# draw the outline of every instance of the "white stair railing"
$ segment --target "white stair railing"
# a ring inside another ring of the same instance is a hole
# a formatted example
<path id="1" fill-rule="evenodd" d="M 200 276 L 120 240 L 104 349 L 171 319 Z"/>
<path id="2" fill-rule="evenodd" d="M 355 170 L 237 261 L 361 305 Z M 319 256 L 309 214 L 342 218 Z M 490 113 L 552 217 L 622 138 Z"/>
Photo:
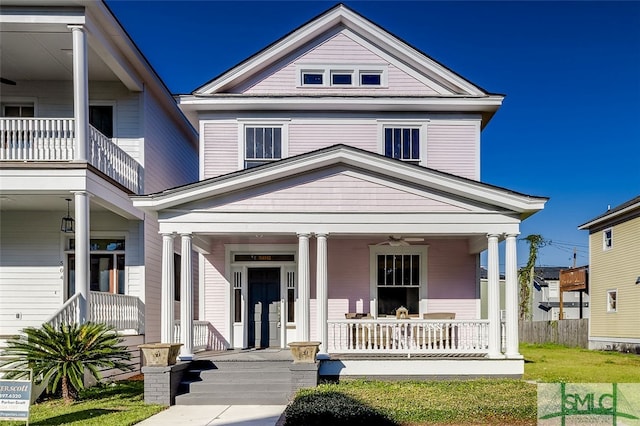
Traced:
<path id="1" fill-rule="evenodd" d="M 60 324 L 71 324 L 79 322 L 79 311 L 80 313 L 79 305 L 81 293 L 76 293 L 64 303 L 60 309 L 44 322 L 50 324 L 55 328 L 59 328 Z"/>
<path id="2" fill-rule="evenodd" d="M 90 298 L 90 318 L 92 322 L 100 323 L 104 323 L 113 327 L 120 332 L 124 332 L 140 334 L 144 334 L 144 308 L 141 300 L 137 296 L 123 295 L 92 291 Z M 79 322 L 80 302 L 81 295 L 77 293 L 67 300 L 60 309 L 45 322 L 57 328 L 62 324 L 71 324 Z"/>
<path id="3" fill-rule="evenodd" d="M 212 349 L 214 338 L 213 329 L 211 323 L 207 321 L 193 321 L 193 346 L 194 351 L 208 350 Z M 180 343 L 181 320 L 174 320 L 174 343 Z"/>

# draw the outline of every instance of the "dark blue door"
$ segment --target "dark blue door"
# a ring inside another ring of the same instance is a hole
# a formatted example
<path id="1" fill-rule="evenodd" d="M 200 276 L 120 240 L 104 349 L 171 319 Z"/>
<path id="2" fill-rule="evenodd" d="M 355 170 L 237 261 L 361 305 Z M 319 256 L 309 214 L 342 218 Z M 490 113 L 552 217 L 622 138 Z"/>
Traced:
<path id="1" fill-rule="evenodd" d="M 274 347 L 280 347 L 280 268 L 249 268 L 248 272 L 249 304 L 248 346 L 257 348 Z"/>

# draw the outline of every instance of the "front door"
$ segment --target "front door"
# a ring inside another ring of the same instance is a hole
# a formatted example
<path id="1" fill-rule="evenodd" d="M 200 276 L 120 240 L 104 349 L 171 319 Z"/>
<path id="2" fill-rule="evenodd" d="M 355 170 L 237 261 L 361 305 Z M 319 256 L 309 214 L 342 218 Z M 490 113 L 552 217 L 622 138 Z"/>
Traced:
<path id="1" fill-rule="evenodd" d="M 249 347 L 263 348 L 268 347 L 280 347 L 280 268 L 248 268 L 249 306 L 248 343 Z"/>

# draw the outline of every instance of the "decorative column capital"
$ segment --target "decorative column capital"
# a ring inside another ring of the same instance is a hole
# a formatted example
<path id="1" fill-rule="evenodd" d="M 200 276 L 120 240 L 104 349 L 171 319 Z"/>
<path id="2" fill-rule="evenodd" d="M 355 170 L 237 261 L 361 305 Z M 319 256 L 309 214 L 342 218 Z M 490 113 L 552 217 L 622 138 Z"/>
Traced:
<path id="1" fill-rule="evenodd" d="M 508 233 L 506 234 L 505 235 L 505 236 L 507 239 L 512 238 L 516 239 L 519 234 L 520 233 Z"/>
<path id="2" fill-rule="evenodd" d="M 493 233 L 489 233 L 491 234 L 487 234 L 487 238 L 490 239 L 499 239 L 500 235 L 501 234 Z"/>
<path id="3" fill-rule="evenodd" d="M 329 234 L 330 233 L 325 233 L 319 232 L 321 233 L 315 233 L 316 238 L 326 238 L 324 239 L 328 238 Z"/>
<path id="4" fill-rule="evenodd" d="M 178 234 L 180 235 L 182 239 L 191 239 L 193 238 L 193 234 L 189 232 L 185 233 L 182 233 Z"/>
<path id="5" fill-rule="evenodd" d="M 66 27 L 73 31 L 81 31 L 86 32 L 87 30 L 85 25 L 79 24 L 71 24 Z"/>

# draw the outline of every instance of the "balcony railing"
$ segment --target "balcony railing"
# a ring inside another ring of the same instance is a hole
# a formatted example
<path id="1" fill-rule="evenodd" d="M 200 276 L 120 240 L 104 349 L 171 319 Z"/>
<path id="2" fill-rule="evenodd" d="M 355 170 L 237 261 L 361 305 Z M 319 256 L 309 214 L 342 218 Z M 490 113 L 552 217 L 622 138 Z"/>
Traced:
<path id="1" fill-rule="evenodd" d="M 75 159 L 75 142 L 74 119 L 70 118 L 0 118 L 0 161 L 71 161 Z M 139 163 L 105 136 L 93 127 L 89 125 L 89 157 L 88 162 L 107 176 L 135 193 L 140 193 L 142 189 L 142 168 Z"/>
<path id="2" fill-rule="evenodd" d="M 389 353 L 412 354 L 488 354 L 488 320 L 431 320 L 411 319 L 407 320 L 385 319 L 348 319 L 328 321 L 329 333 L 328 352 L 333 353 Z"/>

